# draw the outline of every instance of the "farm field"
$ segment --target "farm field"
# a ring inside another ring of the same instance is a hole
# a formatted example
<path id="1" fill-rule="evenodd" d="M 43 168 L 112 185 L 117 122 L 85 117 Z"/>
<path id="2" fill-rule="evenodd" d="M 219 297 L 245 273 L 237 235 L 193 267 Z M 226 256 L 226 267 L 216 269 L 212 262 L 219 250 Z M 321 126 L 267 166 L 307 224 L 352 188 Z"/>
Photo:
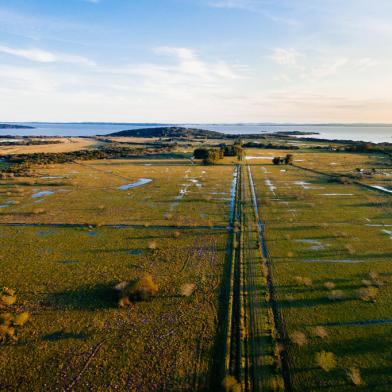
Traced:
<path id="1" fill-rule="evenodd" d="M 232 166 L 218 166 L 210 167 L 191 165 L 190 161 L 182 160 L 161 161 L 157 160 L 146 161 L 126 160 L 103 160 L 57 165 L 53 165 L 49 168 L 37 168 L 34 173 L 36 177 L 8 179 L 1 181 L 0 194 L 0 218 L 2 222 L 13 223 L 30 223 L 112 225 L 128 224 L 141 225 L 198 226 L 226 226 L 229 213 L 231 196 L 230 191 L 234 170 Z M 138 185 L 139 179 L 145 179 L 147 183 Z"/>
<path id="2" fill-rule="evenodd" d="M 16 289 L 18 300 L 15 310 L 30 312 L 31 320 L 20 333 L 17 343 L 5 343 L 0 354 L 1 387 L 7 389 L 19 384 L 19 390 L 38 390 L 44 384 L 48 389 L 87 390 L 93 384 L 99 390 L 202 390 L 221 382 L 219 378 L 211 379 L 213 369 L 218 368 L 216 351 L 218 321 L 224 266 L 227 249 L 229 216 L 233 207 L 234 166 L 205 167 L 178 160 L 112 161 L 105 160 L 35 167 L 34 177 L 5 179 L 1 184 L 0 249 L 0 281 L 5 285 Z M 125 310 L 118 307 L 114 287 L 119 282 L 132 280 L 149 273 L 159 286 L 159 295 L 150 302 L 137 302 Z M 34 363 L 28 353 L 33 353 Z"/>
<path id="3" fill-rule="evenodd" d="M 268 163 L 251 166 L 256 188 L 260 212 L 265 225 L 267 242 L 273 262 L 273 274 L 277 300 L 287 332 L 292 341 L 288 353 L 293 389 L 299 391 L 324 389 L 346 391 L 356 388 L 346 379 L 347 366 L 359 369 L 364 383 L 370 390 L 387 391 L 391 388 L 392 381 L 390 369 L 392 365 L 389 348 L 391 343 L 392 321 L 392 270 L 390 265 L 392 253 L 391 233 L 392 219 L 390 196 L 352 184 L 338 184 L 329 182 L 327 177 L 292 167 L 274 166 Z M 322 351 L 331 352 L 336 356 L 337 367 L 328 373 L 316 366 L 315 354 Z M 375 301 L 365 299 L 368 287 L 375 287 Z M 306 158 L 307 154 L 296 154 L 295 159 L 300 156 Z M 335 160 L 341 158 L 337 153 Z"/>
<path id="4" fill-rule="evenodd" d="M 101 143 L 93 139 L 85 138 L 77 138 L 62 138 L 58 139 L 54 138 L 49 140 L 59 141 L 62 143 L 56 144 L 28 145 L 22 146 L 0 146 L 0 155 L 26 154 L 37 153 L 62 153 L 76 151 L 86 149 L 94 148 Z"/>
<path id="5" fill-rule="evenodd" d="M 286 155 L 288 150 L 247 149 L 243 162 L 228 156 L 213 165 L 204 165 L 179 153 L 182 146 L 174 154 L 147 158 L 90 160 L 31 166 L 28 177 L 9 176 L 0 180 L 0 281 L 2 285 L 16 290 L 17 301 L 9 307 L 15 313 L 29 312 L 31 320 L 17 329 L 17 341 L 3 341 L 0 353 L 0 389 L 13 390 L 72 390 L 219 390 L 223 380 L 226 390 L 262 391 L 349 391 L 357 388 L 347 374 L 360 374 L 361 388 L 374 391 L 389 391 L 392 384 L 390 351 L 392 326 L 392 216 L 390 195 L 355 184 L 332 181 L 328 174 L 345 175 L 356 167 L 371 168 L 383 164 L 378 155 L 352 154 L 325 152 L 318 154 L 308 149 L 294 151 L 294 165 L 272 165 L 273 157 Z M 158 285 L 158 294 L 149 301 L 120 302 L 114 287 L 121 282 L 132 282 L 147 275 Z M 327 372 L 316 363 L 316 356 L 323 351 L 333 354 L 336 364 Z"/>

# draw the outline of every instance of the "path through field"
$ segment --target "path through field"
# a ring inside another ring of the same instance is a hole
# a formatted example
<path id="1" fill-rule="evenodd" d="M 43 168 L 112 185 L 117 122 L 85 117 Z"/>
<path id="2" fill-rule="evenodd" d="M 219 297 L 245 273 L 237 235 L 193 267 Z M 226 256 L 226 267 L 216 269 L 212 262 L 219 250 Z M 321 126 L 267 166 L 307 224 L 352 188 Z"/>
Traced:
<path id="1" fill-rule="evenodd" d="M 260 218 L 251 170 L 249 166 L 240 165 L 238 171 L 238 180 L 236 188 L 236 198 L 233 231 L 233 252 L 231 262 L 231 266 L 228 327 L 226 365 L 226 375 L 234 376 L 241 386 L 241 391 L 251 391 L 272 390 L 273 388 L 290 390 L 290 382 L 283 341 L 283 326 L 274 299 L 271 267 L 263 232 L 263 224 Z"/>

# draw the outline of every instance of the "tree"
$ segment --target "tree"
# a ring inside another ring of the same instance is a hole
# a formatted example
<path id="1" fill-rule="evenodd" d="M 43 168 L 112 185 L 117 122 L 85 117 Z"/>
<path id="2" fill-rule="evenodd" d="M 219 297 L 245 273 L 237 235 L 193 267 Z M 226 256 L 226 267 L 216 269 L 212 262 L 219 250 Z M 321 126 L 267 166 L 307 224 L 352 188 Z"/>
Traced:
<path id="1" fill-rule="evenodd" d="M 285 158 L 285 164 L 288 165 L 292 165 L 294 161 L 294 156 L 291 154 L 287 154 Z"/>

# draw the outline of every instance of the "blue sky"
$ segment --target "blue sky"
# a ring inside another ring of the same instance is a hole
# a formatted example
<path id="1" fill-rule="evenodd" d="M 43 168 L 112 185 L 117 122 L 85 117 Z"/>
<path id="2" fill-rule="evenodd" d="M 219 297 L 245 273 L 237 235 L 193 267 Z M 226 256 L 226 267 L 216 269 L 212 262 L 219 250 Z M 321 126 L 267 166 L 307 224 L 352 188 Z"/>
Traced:
<path id="1" fill-rule="evenodd" d="M 0 0 L 0 121 L 95 121 L 168 122 L 392 122 L 392 1 L 388 0 L 66 0 Z"/>

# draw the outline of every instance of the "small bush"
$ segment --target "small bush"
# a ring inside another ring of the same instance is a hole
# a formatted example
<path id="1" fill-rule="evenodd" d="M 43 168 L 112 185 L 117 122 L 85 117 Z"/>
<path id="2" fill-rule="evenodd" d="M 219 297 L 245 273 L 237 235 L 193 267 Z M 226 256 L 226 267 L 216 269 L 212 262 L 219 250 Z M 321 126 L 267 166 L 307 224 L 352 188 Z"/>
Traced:
<path id="1" fill-rule="evenodd" d="M 327 372 L 328 372 L 336 368 L 337 364 L 334 353 L 322 351 L 318 353 L 316 353 L 315 360 L 317 365 L 322 369 Z"/>
<path id="2" fill-rule="evenodd" d="M 299 346 L 303 346 L 307 344 L 307 339 L 306 335 L 302 332 L 298 331 L 294 331 L 291 335 L 290 333 L 290 339 L 292 342 L 293 343 Z"/>
<path id="3" fill-rule="evenodd" d="M 4 287 L 0 292 L 0 308 L 7 309 L 5 313 L 0 313 L 0 342 L 3 342 L 7 340 L 17 341 L 16 331 L 26 323 L 30 319 L 30 315 L 28 312 L 16 313 L 12 310 L 12 305 L 14 305 L 17 299 L 16 295 L 14 290 Z"/>
<path id="4" fill-rule="evenodd" d="M 151 300 L 157 294 L 159 289 L 157 284 L 154 281 L 151 275 L 147 274 L 140 278 L 135 280 L 131 282 L 122 282 L 115 286 L 115 290 L 119 293 L 119 299 L 118 303 L 120 307 L 125 307 L 131 305 L 132 301 L 144 301 Z"/>
<path id="5" fill-rule="evenodd" d="M 357 292 L 358 298 L 364 301 L 375 301 L 379 291 L 379 289 L 373 286 L 368 286 L 370 287 L 364 287 L 358 290 Z"/>
<path id="6" fill-rule="evenodd" d="M 313 282 L 311 278 L 298 276 L 294 278 L 299 285 L 303 285 L 309 287 L 313 285 Z"/>
<path id="7" fill-rule="evenodd" d="M 314 335 L 322 339 L 323 339 L 328 336 L 328 333 L 324 327 L 318 326 L 314 328 Z"/>
<path id="8" fill-rule="evenodd" d="M 284 381 L 282 377 L 280 376 L 272 376 L 269 381 L 269 390 L 274 391 L 284 391 Z"/>
<path id="9" fill-rule="evenodd" d="M 353 367 L 348 369 L 347 369 L 346 373 L 348 380 L 354 384 L 356 386 L 363 384 L 363 383 L 359 369 Z"/>
<path id="10" fill-rule="evenodd" d="M 240 392 L 241 390 L 241 386 L 238 382 L 235 377 L 229 375 L 225 377 L 222 382 L 222 386 L 225 392 Z"/>
<path id="11" fill-rule="evenodd" d="M 332 290 L 335 289 L 336 285 L 334 282 L 331 282 L 329 281 L 324 283 L 324 287 L 328 289 L 328 290 Z"/>
<path id="12" fill-rule="evenodd" d="M 182 296 L 187 297 L 191 296 L 195 290 L 196 289 L 196 285 L 192 283 L 186 283 L 182 285 L 181 284 L 180 292 Z"/>

